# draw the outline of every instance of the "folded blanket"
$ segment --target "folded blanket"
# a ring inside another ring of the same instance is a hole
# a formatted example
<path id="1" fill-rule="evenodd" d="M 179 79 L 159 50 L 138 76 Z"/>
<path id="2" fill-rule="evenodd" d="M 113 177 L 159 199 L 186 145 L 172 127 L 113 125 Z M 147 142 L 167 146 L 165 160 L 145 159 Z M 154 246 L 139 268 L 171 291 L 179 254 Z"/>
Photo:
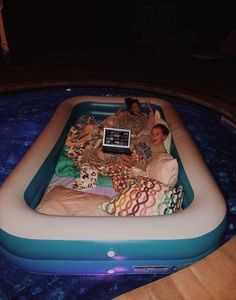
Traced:
<path id="1" fill-rule="evenodd" d="M 64 146 L 59 156 L 59 158 L 55 168 L 55 175 L 59 177 L 69 177 L 80 178 L 80 170 L 75 167 L 74 162 L 72 159 L 68 158 L 65 154 L 68 149 L 68 147 L 64 145 Z M 96 185 L 99 186 L 108 187 L 112 187 L 112 180 L 110 176 L 97 175 Z"/>
<path id="2" fill-rule="evenodd" d="M 80 171 L 75 167 L 74 162 L 74 161 L 66 156 L 65 155 L 66 150 L 67 152 L 68 147 L 66 146 L 64 146 L 59 156 L 59 158 L 55 168 L 55 175 L 59 177 L 80 177 Z"/>

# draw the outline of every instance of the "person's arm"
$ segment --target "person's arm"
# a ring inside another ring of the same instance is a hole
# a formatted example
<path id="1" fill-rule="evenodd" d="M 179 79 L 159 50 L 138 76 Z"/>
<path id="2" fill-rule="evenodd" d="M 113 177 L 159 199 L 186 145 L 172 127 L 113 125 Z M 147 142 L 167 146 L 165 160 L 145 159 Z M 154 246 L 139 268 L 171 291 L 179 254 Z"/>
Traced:
<path id="1" fill-rule="evenodd" d="M 117 125 L 117 119 L 118 119 L 123 115 L 125 111 L 120 108 L 114 113 L 114 115 L 109 116 L 102 121 L 101 123 L 105 126 L 116 127 Z"/>
<path id="2" fill-rule="evenodd" d="M 149 99 L 147 100 L 146 101 L 146 106 L 148 107 L 149 111 L 149 115 L 152 114 L 150 115 L 154 115 L 154 111 L 151 105 L 151 103 Z"/>
<path id="3" fill-rule="evenodd" d="M 155 114 L 150 102 L 150 100 L 146 100 L 146 104 L 149 110 L 148 123 L 148 129 L 151 129 L 155 124 Z"/>
<path id="4" fill-rule="evenodd" d="M 115 115 L 119 117 L 123 115 L 125 111 L 126 110 L 121 109 L 120 107 L 115 114 Z"/>

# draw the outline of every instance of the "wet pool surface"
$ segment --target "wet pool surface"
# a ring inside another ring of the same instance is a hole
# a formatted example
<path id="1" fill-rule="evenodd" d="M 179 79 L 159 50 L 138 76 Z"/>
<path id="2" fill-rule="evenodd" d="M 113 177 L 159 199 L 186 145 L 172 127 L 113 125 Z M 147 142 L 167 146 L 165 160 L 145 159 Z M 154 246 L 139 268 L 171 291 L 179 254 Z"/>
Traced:
<path id="1" fill-rule="evenodd" d="M 227 203 L 228 213 L 228 220 L 227 227 L 224 237 L 224 243 L 236 234 L 236 134 L 221 122 L 221 116 L 203 107 L 185 102 L 177 98 L 134 90 L 124 90 L 105 88 L 56 88 L 58 89 L 36 90 L 4 95 L 0 96 L 0 170 L 0 184 L 4 181 L 29 148 L 46 125 L 58 105 L 69 97 L 80 95 L 108 96 L 158 96 L 168 100 L 175 106 L 195 140 L 208 166 L 220 188 Z M 32 274 L 12 265 L 0 255 L 0 300 L 16 299 L 20 300 L 45 299 L 101 299 L 106 300 L 114 297 L 163 277 L 163 275 L 125 275 L 87 276 L 83 275 L 63 276 Z"/>

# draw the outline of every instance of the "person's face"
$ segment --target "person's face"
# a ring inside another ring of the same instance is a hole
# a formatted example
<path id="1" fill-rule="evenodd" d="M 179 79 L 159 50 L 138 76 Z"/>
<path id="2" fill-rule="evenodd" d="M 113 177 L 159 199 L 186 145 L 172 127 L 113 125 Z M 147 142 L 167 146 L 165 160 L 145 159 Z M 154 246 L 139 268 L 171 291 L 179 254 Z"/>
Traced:
<path id="1" fill-rule="evenodd" d="M 131 107 L 131 112 L 135 115 L 140 115 L 141 111 L 140 105 L 136 102 L 134 102 Z"/>
<path id="2" fill-rule="evenodd" d="M 153 128 L 151 131 L 151 140 L 153 144 L 157 144 L 156 145 L 161 143 L 165 140 L 166 136 L 164 135 L 163 134 L 161 129 L 159 128 Z"/>

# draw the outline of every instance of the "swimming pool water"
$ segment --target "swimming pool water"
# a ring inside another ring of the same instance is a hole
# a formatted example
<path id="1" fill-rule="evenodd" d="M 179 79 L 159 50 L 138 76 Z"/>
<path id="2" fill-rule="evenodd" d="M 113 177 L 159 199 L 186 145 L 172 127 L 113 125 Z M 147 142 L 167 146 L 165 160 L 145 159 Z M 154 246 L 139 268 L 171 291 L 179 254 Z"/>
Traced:
<path id="1" fill-rule="evenodd" d="M 228 222 L 224 240 L 226 241 L 236 234 L 236 135 L 221 123 L 221 116 L 201 106 L 185 102 L 180 99 L 163 95 L 134 90 L 103 88 L 59 88 L 55 89 L 35 90 L 2 95 L 0 97 L 0 179 L 0 184 L 3 182 L 26 152 L 46 125 L 58 105 L 67 98 L 80 95 L 123 96 L 160 96 L 170 101 L 177 109 L 195 140 L 208 166 L 226 199 L 228 211 Z M 27 272 L 9 264 L 1 255 L 0 257 L 0 299 L 18 299 L 22 300 L 31 299 L 110 299 L 128 291 L 163 277 L 162 275 L 123 275 L 115 276 L 111 275 L 105 276 L 61 276 L 34 274 Z"/>

